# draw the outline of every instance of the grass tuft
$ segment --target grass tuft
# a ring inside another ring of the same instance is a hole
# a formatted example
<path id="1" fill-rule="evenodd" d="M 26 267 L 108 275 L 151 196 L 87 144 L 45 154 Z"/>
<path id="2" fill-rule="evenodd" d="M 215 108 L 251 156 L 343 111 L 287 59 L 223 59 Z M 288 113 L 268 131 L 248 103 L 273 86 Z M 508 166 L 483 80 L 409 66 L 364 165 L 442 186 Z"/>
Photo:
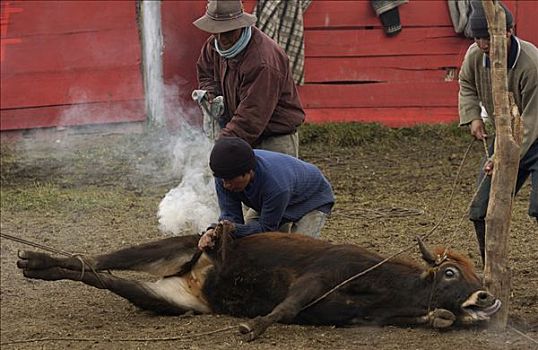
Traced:
<path id="1" fill-rule="evenodd" d="M 420 125 L 411 127 L 399 128 L 391 128 L 375 123 L 337 123 L 309 124 L 307 123 L 300 127 L 300 144 L 305 145 L 319 144 L 320 145 L 328 145 L 340 147 L 347 147 L 360 146 L 369 143 L 374 143 L 380 145 L 394 145 L 403 140 L 419 140 L 424 138 L 443 139 L 452 139 L 469 138 L 468 131 L 459 127 L 456 123 L 437 125 Z"/>

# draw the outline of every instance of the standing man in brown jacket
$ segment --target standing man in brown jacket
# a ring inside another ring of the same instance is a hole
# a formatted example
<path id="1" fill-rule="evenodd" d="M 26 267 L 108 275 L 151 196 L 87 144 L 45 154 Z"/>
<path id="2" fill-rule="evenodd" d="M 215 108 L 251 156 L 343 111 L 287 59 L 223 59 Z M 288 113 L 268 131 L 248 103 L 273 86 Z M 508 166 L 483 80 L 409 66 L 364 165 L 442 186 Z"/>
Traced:
<path id="1" fill-rule="evenodd" d="M 224 99 L 225 110 L 219 121 L 221 129 L 219 136 L 233 136 L 242 138 L 255 148 L 284 153 L 298 157 L 298 138 L 297 129 L 303 122 L 305 116 L 291 72 L 287 55 L 276 42 L 255 27 L 256 17 L 243 11 L 241 0 L 224 1 L 209 0 L 206 14 L 193 23 L 197 28 L 212 34 L 203 46 L 197 65 L 199 89 L 207 90 L 210 98 L 222 95 Z"/>

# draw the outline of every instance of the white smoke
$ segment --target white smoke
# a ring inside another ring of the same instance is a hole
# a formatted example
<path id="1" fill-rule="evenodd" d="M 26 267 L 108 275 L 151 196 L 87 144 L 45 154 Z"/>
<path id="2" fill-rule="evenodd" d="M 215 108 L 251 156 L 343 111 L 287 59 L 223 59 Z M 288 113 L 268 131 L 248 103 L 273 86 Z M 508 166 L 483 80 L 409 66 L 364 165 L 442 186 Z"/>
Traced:
<path id="1" fill-rule="evenodd" d="M 201 128 L 197 129 L 184 121 L 180 126 L 180 132 L 173 148 L 173 167 L 175 175 L 179 175 L 181 180 L 177 187 L 170 190 L 160 202 L 157 215 L 159 223 L 159 229 L 166 233 L 177 235 L 201 232 L 211 223 L 217 220 L 218 208 L 214 186 L 214 180 L 208 165 L 208 159 L 213 144 Z M 162 58 L 163 42 L 161 26 L 161 3 L 152 1 L 141 1 L 141 7 L 142 15 L 144 63 L 147 108 L 154 125 L 161 126 L 165 124 L 165 115 L 172 116 L 176 120 L 186 120 L 190 112 L 202 114 L 201 110 L 193 111 L 187 110 L 177 102 L 178 90 L 181 85 L 181 81 L 177 81 L 173 84 L 165 84 L 163 80 Z"/>
<path id="2" fill-rule="evenodd" d="M 177 120 L 182 120 L 176 139 L 172 141 L 173 146 L 172 155 L 172 167 L 174 175 L 181 179 L 177 187 L 170 190 L 160 202 L 157 215 L 159 223 L 159 228 L 163 233 L 177 235 L 198 233 L 205 230 L 209 224 L 215 222 L 218 218 L 218 205 L 212 173 L 209 167 L 209 156 L 214 143 L 201 126 L 194 126 L 185 121 L 188 117 L 197 114 L 201 117 L 203 113 L 201 108 L 187 109 L 179 103 L 177 97 L 179 93 L 178 83 L 170 85 L 164 83 L 165 101 L 165 112 Z"/>
<path id="3" fill-rule="evenodd" d="M 213 144 L 202 131 L 185 124 L 182 128 L 173 150 L 174 160 L 173 166 L 176 173 L 183 176 L 178 186 L 169 191 L 159 204 L 158 217 L 160 230 L 166 233 L 171 233 L 176 235 L 197 233 L 206 229 L 209 224 L 216 221 L 218 217 L 218 207 L 214 185 L 214 180 L 208 165 L 209 155 Z"/>

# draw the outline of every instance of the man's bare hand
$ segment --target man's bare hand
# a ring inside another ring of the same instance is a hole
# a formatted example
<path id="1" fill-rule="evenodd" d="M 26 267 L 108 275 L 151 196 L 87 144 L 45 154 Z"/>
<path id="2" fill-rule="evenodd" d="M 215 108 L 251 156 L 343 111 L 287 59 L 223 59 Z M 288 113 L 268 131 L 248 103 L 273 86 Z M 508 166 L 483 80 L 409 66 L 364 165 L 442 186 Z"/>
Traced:
<path id="1" fill-rule="evenodd" d="M 484 172 L 488 175 L 492 175 L 493 171 L 494 164 L 493 160 L 489 159 L 488 159 L 485 164 L 483 170 L 484 168 Z"/>
<path id="2" fill-rule="evenodd" d="M 214 239 L 215 241 L 216 235 L 214 229 L 208 229 L 202 236 L 199 241 L 198 243 L 198 247 L 201 251 L 208 247 L 213 248 L 215 244 Z"/>
<path id="3" fill-rule="evenodd" d="M 485 140 L 488 136 L 486 132 L 485 126 L 484 122 L 480 119 L 477 119 L 472 121 L 470 125 L 470 129 L 471 135 L 475 137 L 478 140 Z"/>

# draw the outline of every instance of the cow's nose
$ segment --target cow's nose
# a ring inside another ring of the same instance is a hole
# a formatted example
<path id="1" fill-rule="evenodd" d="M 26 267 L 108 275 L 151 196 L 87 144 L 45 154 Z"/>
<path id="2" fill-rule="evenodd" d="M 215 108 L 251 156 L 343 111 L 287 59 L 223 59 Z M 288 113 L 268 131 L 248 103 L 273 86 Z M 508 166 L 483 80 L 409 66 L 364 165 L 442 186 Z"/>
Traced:
<path id="1" fill-rule="evenodd" d="M 494 296 L 490 293 L 484 290 L 478 290 L 471 295 L 462 305 L 463 308 L 474 307 L 479 307 L 481 308 L 488 307 L 494 304 L 496 300 Z"/>
<path id="2" fill-rule="evenodd" d="M 481 306 L 488 306 L 494 302 L 495 301 L 495 297 L 490 293 L 486 291 L 479 291 L 476 295 L 476 305 Z"/>
<path id="3" fill-rule="evenodd" d="M 478 300 L 484 300 L 488 298 L 489 297 L 489 293 L 485 291 L 480 291 L 477 296 Z"/>

